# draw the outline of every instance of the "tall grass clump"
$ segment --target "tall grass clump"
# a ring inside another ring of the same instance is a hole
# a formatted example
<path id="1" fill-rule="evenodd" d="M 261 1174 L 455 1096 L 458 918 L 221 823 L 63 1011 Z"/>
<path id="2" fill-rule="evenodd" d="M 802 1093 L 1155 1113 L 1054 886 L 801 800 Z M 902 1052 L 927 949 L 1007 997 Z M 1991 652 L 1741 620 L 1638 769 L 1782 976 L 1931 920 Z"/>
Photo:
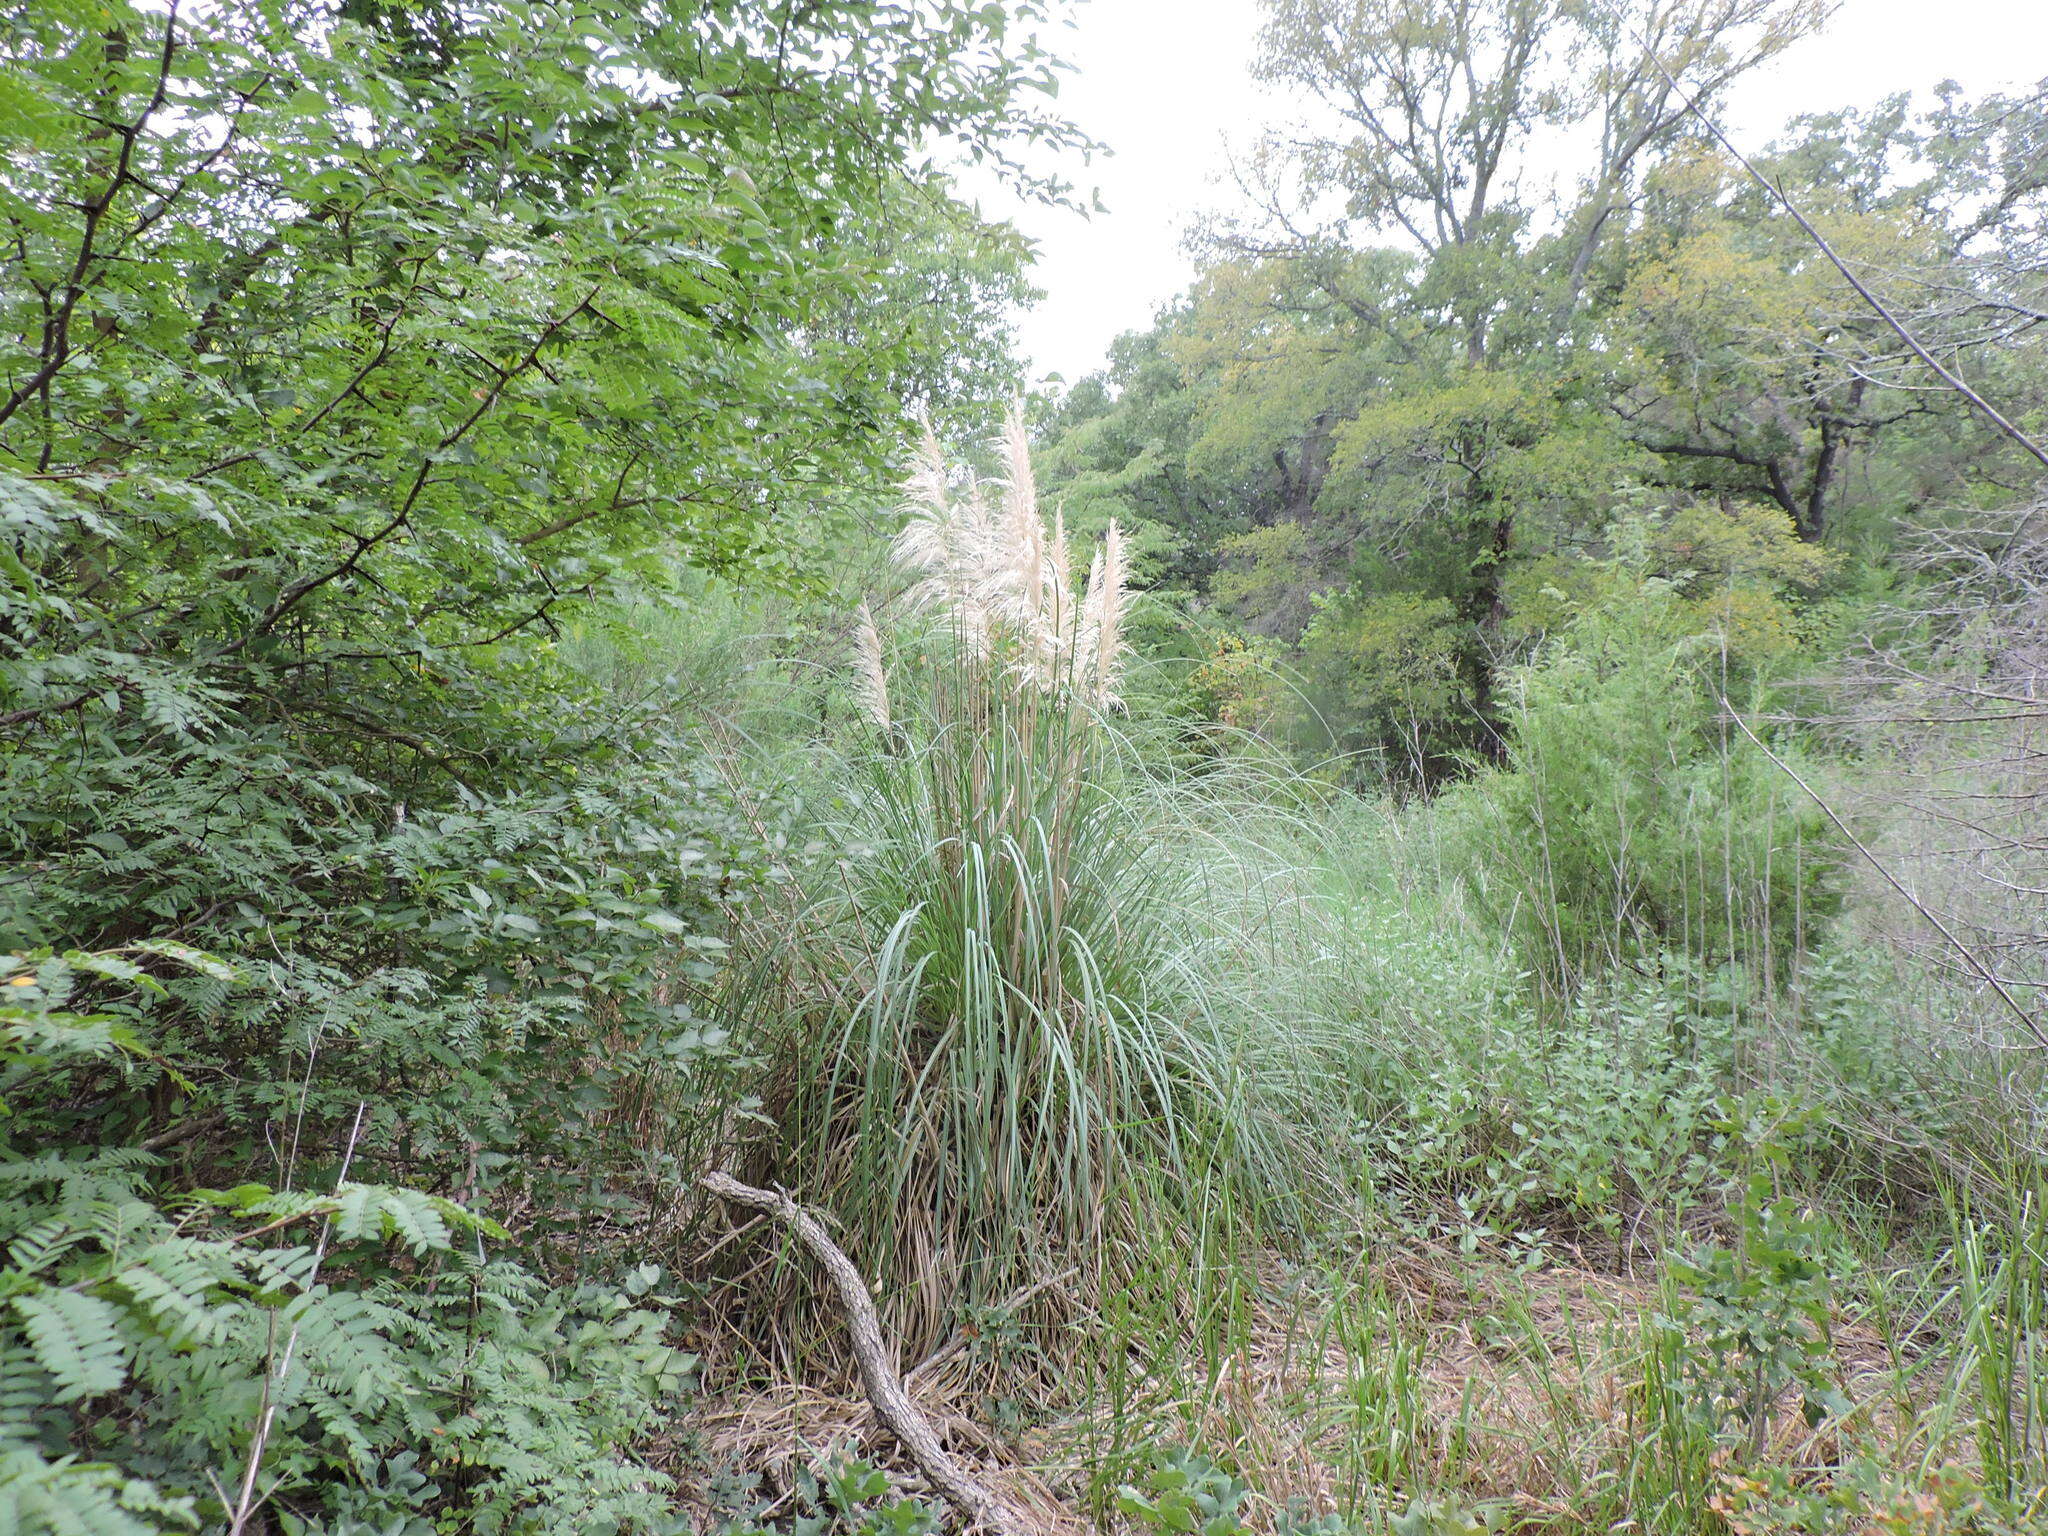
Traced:
<path id="1" fill-rule="evenodd" d="M 1840 838 L 1822 815 L 1768 758 L 1747 743 L 1721 706 L 1737 684 L 1752 703 L 1767 698 L 1760 682 L 1731 673 L 1724 636 L 1690 627 L 1674 590 L 1655 578 L 1578 616 L 1516 679 L 1515 729 L 1504 766 L 1460 787 L 1450 802 L 1467 847 L 1466 866 L 1481 908 L 1512 936 L 1522 963 L 1552 999 L 1567 999 L 1582 978 L 1605 967 L 1668 951 L 1778 974 L 1797 959 L 1823 919 L 1839 909 Z"/>
<path id="2" fill-rule="evenodd" d="M 834 1211 L 910 1347 L 939 1338 L 964 1308 L 1049 1292 L 1083 1302 L 1143 1253 L 1199 1235 L 1205 1251 L 1276 1229 L 1318 1161 L 1302 1128 L 1323 1096 L 1310 1029 L 1287 1009 L 1282 973 L 1307 899 L 1259 858 L 1253 827 L 1269 813 L 1225 774 L 1176 784 L 1144 770 L 1119 707 L 1128 588 L 1123 539 L 1112 524 L 1081 579 L 1061 521 L 1038 510 L 1022 421 L 1011 419 L 1000 495 L 953 481 L 934 443 L 922 454 L 895 554 L 909 585 L 882 609 L 899 615 L 886 632 L 864 604 L 856 623 L 854 685 L 865 723 L 831 768 L 844 794 L 848 853 L 777 948 L 787 1000 L 770 1032 L 781 1178 Z"/>

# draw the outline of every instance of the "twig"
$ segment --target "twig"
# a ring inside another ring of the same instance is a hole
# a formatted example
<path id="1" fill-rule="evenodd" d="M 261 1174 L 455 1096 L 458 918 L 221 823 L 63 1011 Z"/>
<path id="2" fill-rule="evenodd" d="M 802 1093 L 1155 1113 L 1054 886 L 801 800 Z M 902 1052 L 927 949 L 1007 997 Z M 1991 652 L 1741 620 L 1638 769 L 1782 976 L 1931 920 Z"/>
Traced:
<path id="1" fill-rule="evenodd" d="M 752 1187 L 719 1170 L 703 1175 L 702 1186 L 728 1202 L 772 1215 L 788 1227 L 828 1275 L 838 1295 L 864 1386 L 877 1415 L 933 1486 L 973 1524 L 1008 1536 L 1025 1536 L 1032 1524 L 997 1495 L 970 1477 L 940 1444 L 931 1424 L 911 1401 L 891 1361 L 868 1288 L 848 1255 L 834 1242 L 816 1216 L 785 1193 Z"/>
<path id="2" fill-rule="evenodd" d="M 990 1310 L 1002 1313 L 1011 1313 L 1044 1290 L 1073 1278 L 1079 1271 L 1071 1268 L 1034 1282 L 994 1305 Z M 957 1328 L 946 1340 L 904 1375 L 905 1382 L 912 1381 L 950 1358 L 966 1345 L 969 1336 Z"/>
<path id="3" fill-rule="evenodd" d="M 286 1381 L 300 1331 L 295 1321 L 274 1369 L 266 1374 L 261 1409 L 243 1473 L 237 1500 L 228 1525 L 228 1536 L 241 1536 L 247 1523 L 263 1501 L 256 1496 L 256 1484 L 267 1441 L 273 1426 L 278 1404 L 277 1399 Z M 346 1178 L 358 1143 L 367 1106 L 359 1102 L 336 1180 L 337 1191 Z M 323 1226 L 304 1286 L 308 1293 L 312 1289 L 325 1255 L 332 1230 L 331 1220 Z"/>
<path id="4" fill-rule="evenodd" d="M 1743 734 L 1808 796 L 1895 892 L 1911 905 L 1960 955 L 1968 967 L 1997 994 L 2041 1048 L 2048 1049 L 2048 1033 L 1989 967 L 1942 920 L 1890 872 L 1889 868 L 1859 839 L 1833 808 L 1798 772 L 1771 750 L 1752 730 L 1724 696 L 1719 700 L 1725 713 Z"/>
<path id="5" fill-rule="evenodd" d="M 141 184 L 132 169 L 136 146 L 152 118 L 168 100 L 173 63 L 178 45 L 178 0 L 173 0 L 165 14 L 166 28 L 152 93 L 135 122 L 107 124 L 121 139 L 121 146 L 106 186 L 92 200 L 75 204 L 82 216 L 78 250 L 64 287 L 64 298 L 43 324 L 39 369 L 0 403 L 0 424 L 4 424 L 19 408 L 44 390 L 72 358 L 92 349 L 73 350 L 69 330 L 99 254 L 97 244 L 103 222 L 126 187 Z M 47 444 L 39 469 L 48 469 Z"/>

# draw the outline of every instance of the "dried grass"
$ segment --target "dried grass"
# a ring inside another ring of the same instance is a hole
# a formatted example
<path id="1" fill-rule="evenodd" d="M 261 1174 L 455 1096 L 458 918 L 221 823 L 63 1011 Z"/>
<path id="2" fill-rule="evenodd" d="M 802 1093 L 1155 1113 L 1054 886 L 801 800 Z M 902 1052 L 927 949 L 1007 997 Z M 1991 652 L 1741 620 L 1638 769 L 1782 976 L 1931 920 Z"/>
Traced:
<path id="1" fill-rule="evenodd" d="M 714 1467 L 758 1473 L 771 1516 L 792 1499 L 800 1471 L 819 1472 L 838 1461 L 854 1457 L 886 1470 L 900 1495 L 936 1499 L 936 1495 L 882 1427 L 866 1399 L 850 1389 L 832 1390 L 786 1382 L 721 1395 L 686 1421 L 698 1458 Z M 957 1372 L 935 1379 L 914 1377 L 906 1383 L 913 1400 L 932 1424 L 943 1445 L 977 1481 L 997 1492 L 1043 1536 L 1067 1536 L 1093 1529 L 1075 1510 L 1071 1495 L 1035 1463 L 1032 1444 L 1005 1440 L 989 1431 L 970 1410 L 975 1400 Z M 714 1510 L 702 1492 L 688 1504 L 698 1530 L 714 1529 L 725 1512 Z"/>
<path id="2" fill-rule="evenodd" d="M 1284 1509 L 1312 1515 L 1355 1508 L 1366 1497 L 1398 1510 L 1411 1494 L 1449 1485 L 1471 1499 L 1500 1501 L 1526 1522 L 1561 1530 L 1606 1529 L 1589 1503 L 1646 1433 L 1634 1401 L 1642 1376 L 1642 1338 L 1660 1302 L 1653 1284 L 1561 1264 L 1526 1273 L 1447 1249 L 1394 1248 L 1375 1254 L 1359 1273 L 1376 1285 L 1417 1363 L 1416 1487 L 1361 1484 L 1353 1387 L 1386 1364 L 1347 1348 L 1334 1310 L 1345 1303 L 1323 1276 L 1269 1255 L 1258 1265 L 1256 1298 L 1226 1353 L 1206 1360 L 1184 1339 L 1170 1371 L 1153 1373 L 1123 1404 L 1118 1419 L 1081 1401 L 1039 1401 L 1039 1426 L 1012 1440 L 989 1431 L 980 1412 L 988 1399 L 1035 1385 L 1005 1378 L 969 1350 L 943 1352 L 909 1374 L 908 1385 L 954 1455 L 1039 1517 L 1048 1536 L 1092 1528 L 1082 1512 L 1102 1445 L 1197 1445 L 1256 1490 L 1243 1515 L 1255 1530 L 1271 1529 Z M 776 1383 L 722 1388 L 689 1422 L 714 1463 L 758 1469 L 774 1496 L 785 1494 L 799 1466 L 820 1467 L 849 1452 L 890 1469 L 906 1492 L 918 1492 L 917 1476 L 882 1434 L 856 1388 Z M 1832 1338 L 1836 1376 L 1857 1408 L 1850 1431 L 1861 1444 L 1906 1445 L 1916 1404 L 1897 1402 L 1895 1362 L 1886 1342 L 1870 1328 L 1843 1324 Z M 1846 1452 L 1841 1431 L 1813 1432 L 1791 1395 L 1775 1406 L 1766 1451 L 1771 1462 L 1819 1477 Z"/>

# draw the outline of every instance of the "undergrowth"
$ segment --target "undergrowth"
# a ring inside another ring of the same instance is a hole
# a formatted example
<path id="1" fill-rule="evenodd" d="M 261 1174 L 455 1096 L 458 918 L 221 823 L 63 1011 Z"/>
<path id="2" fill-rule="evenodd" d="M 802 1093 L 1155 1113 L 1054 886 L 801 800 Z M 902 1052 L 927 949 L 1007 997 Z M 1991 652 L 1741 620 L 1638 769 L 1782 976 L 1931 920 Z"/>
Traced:
<path id="1" fill-rule="evenodd" d="M 745 1139 L 751 1165 L 837 1215 L 928 1395 L 1000 1437 L 990 1463 L 1105 1526 L 1136 1531 L 1488 1533 L 2018 1532 L 2041 1515 L 2039 1146 L 2037 1065 L 1983 1048 L 1982 1000 L 1859 939 L 1840 839 L 1721 715 L 1725 660 L 1665 624 L 1666 594 L 1621 595 L 1531 663 L 1518 743 L 1505 764 L 1426 804 L 1340 794 L 1229 742 L 1168 754 L 1078 664 L 1089 643 L 1059 625 L 1089 606 L 1046 553 L 1037 606 L 1015 602 L 1015 562 L 1025 504 L 1013 477 L 1007 510 L 980 507 L 994 577 L 910 559 L 910 599 L 882 597 L 859 620 L 848 732 L 813 753 L 811 783 L 831 786 L 837 817 L 801 900 L 748 932 L 745 987 L 775 1132 Z M 731 1388 L 767 1390 L 778 1370 L 831 1379 L 830 1316 L 804 1303 L 798 1275 L 756 1257 L 733 1261 L 769 1337 Z M 870 1528 L 872 1514 L 819 1508 L 836 1529 Z"/>

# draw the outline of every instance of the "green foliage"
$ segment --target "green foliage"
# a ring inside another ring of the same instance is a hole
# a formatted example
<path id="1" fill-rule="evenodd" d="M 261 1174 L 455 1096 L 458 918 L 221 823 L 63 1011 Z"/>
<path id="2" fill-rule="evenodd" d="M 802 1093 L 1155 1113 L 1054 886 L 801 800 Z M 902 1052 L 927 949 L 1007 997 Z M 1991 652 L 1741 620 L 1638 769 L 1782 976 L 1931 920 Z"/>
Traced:
<path id="1" fill-rule="evenodd" d="M 1722 710 L 1729 670 L 1717 636 L 1689 633 L 1670 585 L 1651 577 L 1636 591 L 1584 612 L 1520 675 L 1515 730 L 1504 769 L 1459 790 L 1473 891 L 1514 937 L 1522 962 L 1552 997 L 1563 998 L 1588 970 L 1674 947 L 1703 958 L 1782 972 L 1809 944 L 1841 899 L 1832 877 L 1840 861 L 1839 837 L 1775 764 L 1733 736 Z"/>
<path id="2" fill-rule="evenodd" d="M 1855 630 L 1898 513 L 2007 495 L 2010 467 L 1929 394 L 1765 196 L 1689 137 L 1673 93 L 1711 95 L 1802 32 L 1809 0 L 1271 0 L 1260 69 L 1335 117 L 1247 158 L 1269 221 L 1213 224 L 1196 288 L 1044 414 L 1043 471 L 1064 512 L 1046 528 L 1017 421 L 1002 512 L 931 464 L 922 580 L 863 609 L 857 686 L 842 687 L 820 551 L 865 544 L 912 416 L 971 434 L 1009 383 L 1026 244 L 980 218 L 936 166 L 958 153 L 1050 198 L 1019 153 L 1080 142 L 1052 115 L 1047 0 L 708 0 L 695 4 L 48 0 L 0 29 L 0 1333 L 0 1529 L 546 1532 L 674 1530 L 696 1363 L 669 1343 L 681 1315 L 720 1297 L 736 1374 L 828 1367 L 810 1271 L 746 1236 L 701 1243 L 690 1177 L 712 1157 L 753 1165 L 834 1214 L 905 1355 L 940 1365 L 997 1430 L 1101 1428 L 1092 1485 L 1135 1531 L 1476 1536 L 1502 1529 L 2017 1531 L 2040 1524 L 2047 1417 L 2037 1069 L 1962 1038 L 1977 1005 L 1940 977 L 1844 944 L 1840 838 L 1728 715 L 1780 716 L 1791 677 Z M 2040 285 L 2039 102 L 1948 96 L 1808 122 L 1769 161 L 1846 252 L 1911 293 L 1933 345 L 2001 386 L 2027 380 Z M 926 1536 L 944 1513 L 854 1460 L 810 1468 L 734 1530 Z M 1608 1358 L 1515 1285 L 1652 1253 L 1665 1304 L 1640 1337 L 1602 1294 Z M 1256 1488 L 1276 1414 L 1344 1462 L 1349 1494 L 1283 1514 Z M 1888 1405 L 1848 1404 L 1832 1346 L 1849 1309 L 1881 1322 L 1897 1355 Z M 1824 1436 L 1810 1466 L 1778 1466 L 1767 1430 L 1794 1392 Z M 1446 1406 L 1439 1343 L 1453 1327 L 1487 1351 Z M 1548 1490 L 1481 1487 L 1510 1439 Z M 1566 145 L 1552 205 L 1522 155 Z M 1773 751 L 1808 766 L 1818 739 L 1770 728 Z M 2004 643 L 1994 620 L 1970 620 L 1965 663 Z M 1392 801 L 1339 792 L 1371 760 Z M 1066 529 L 1101 549 L 1084 587 Z"/>
<path id="3" fill-rule="evenodd" d="M 736 906 L 772 880 L 786 809 L 737 794 L 698 734 L 707 703 L 592 656 L 577 630 L 717 610 L 702 572 L 759 590 L 815 586 L 821 532 L 847 529 L 884 480 L 909 410 L 951 414 L 957 389 L 1009 375 L 1007 332 L 1024 251 L 951 194 L 926 147 L 941 138 L 1047 196 L 1013 152 L 1074 137 L 1038 105 L 1053 87 L 1037 4 L 713 3 L 686 7 L 237 3 L 185 8 L 58 1 L 1 21 L 0 592 L 0 943 L 6 953 L 0 1215 L 8 1239 L 6 1507 L 58 1528 L 222 1524 L 258 1442 L 264 1523 L 296 1529 L 598 1529 L 659 1524 L 668 1483 L 634 1455 L 679 1379 L 641 1262 L 676 1250 L 670 1190 L 741 1096 L 730 1034 L 705 1007 Z M 491 1255 L 485 1209 L 518 1214 L 518 1260 Z M 631 1298 L 608 1284 L 632 1227 Z"/>
<path id="4" fill-rule="evenodd" d="M 1319 598 L 1299 646 L 1305 693 L 1339 752 L 1369 756 L 1377 780 L 1424 785 L 1440 778 L 1446 766 L 1442 744 L 1461 738 L 1473 717 L 1474 701 L 1464 657 L 1465 639 L 1450 600 L 1404 591 L 1369 593 L 1355 586 Z"/>
<path id="5" fill-rule="evenodd" d="M 1913 1533 L 1917 1536 L 2020 1536 L 2038 1523 L 2039 1507 L 2001 1508 L 1969 1468 L 1950 1461 L 1923 1471 L 1890 1466 L 1880 1456 L 1859 1455 L 1831 1476 L 1818 1481 L 1775 1466 L 1721 1471 L 1712 1507 L 1736 1530 L 1765 1530 L 1785 1536 L 1842 1536 L 1865 1531 Z"/>
<path id="6" fill-rule="evenodd" d="M 1210 594 L 1224 610 L 1243 621 L 1257 633 L 1292 637 L 1301 630 L 1314 595 L 1318 563 L 1308 532 L 1300 523 L 1284 522 L 1255 528 L 1222 540 L 1215 549 L 1220 566 L 1210 583 Z"/>
<path id="7" fill-rule="evenodd" d="M 609 1166 L 634 1180 L 676 1149 L 662 1132 L 629 1153 L 619 1143 L 618 1110 L 663 1083 L 648 1129 L 689 1123 L 688 1069 L 720 1059 L 726 1036 L 691 1000 L 713 973 L 725 904 L 755 881 L 766 858 L 714 768 L 649 708 L 625 722 L 587 696 L 552 720 L 569 780 L 413 806 L 393 825 L 368 789 L 308 805 L 241 780 L 242 762 L 210 763 L 191 776 L 147 759 L 118 778 L 94 774 L 92 795 L 38 806 L 74 828 L 102 827 L 68 844 L 7 892 L 17 931 L 116 932 L 153 904 L 201 918 L 210 945 L 241 957 L 242 984 L 193 975 L 124 1004 L 115 1019 L 144 1021 L 181 1076 L 154 1059 L 70 1067 L 18 1110 L 13 1136 L 82 1143 L 205 1128 L 262 1141 L 291 1118 L 338 1127 L 368 1098 L 367 1138 L 419 1174 L 539 1200 L 533 1236 L 581 1228 L 581 1217 L 556 1205 L 572 1191 L 587 1205 L 593 1171 Z M 188 835 L 208 793 L 221 835 Z M 579 730 L 623 725 L 634 734 L 591 742 Z M 392 1080 L 409 1085 L 399 1102 L 375 1090 Z"/>
<path id="8" fill-rule="evenodd" d="M 2039 1174 L 2017 1171 L 2008 1186 L 2011 1205 L 2002 1221 L 1984 1222 L 1972 1218 L 1968 1201 L 1951 1202 L 1950 1212 L 1964 1344 L 1963 1370 L 1974 1375 L 1981 1408 L 1975 1429 L 1986 1488 L 2009 1504 L 2040 1500 L 2048 1484 L 2048 1370 L 2042 1354 L 2048 1347 L 2048 1224 Z"/>
<path id="9" fill-rule="evenodd" d="M 246 988 L 195 976 L 147 1003 L 162 1052 L 195 1067 L 181 1084 L 148 1063 L 64 1074 L 32 1129 L 79 1142 L 163 1134 L 235 1171 L 292 1111 L 330 1129 L 367 1098 L 369 1142 L 407 1175 L 537 1200 L 537 1234 L 582 1224 L 558 1200 L 621 1161 L 619 1102 L 654 1110 L 638 1141 L 659 1160 L 692 1108 L 681 1078 L 724 1037 L 691 1009 L 732 903 L 767 864 L 756 830 L 664 700 L 614 697 L 568 668 L 552 642 L 575 607 L 608 592 L 660 597 L 680 559 L 768 583 L 800 580 L 785 508 L 877 477 L 890 424 L 963 354 L 996 355 L 1017 259 L 911 164 L 925 131 L 956 132 L 996 154 L 1005 133 L 1061 135 L 1023 100 L 1048 81 L 1006 7 L 909 13 L 845 3 L 778 19 L 741 0 L 689 17 L 523 5 L 437 13 L 429 49 L 386 8 L 215 7 L 198 16 L 53 5 L 9 24 L 0 45 L 20 101 L 4 199 L 18 238 L 0 269 L 0 718 L 0 833 L 17 876 L 0 885 L 0 942 L 108 950 L 158 936 L 248 960 Z"/>
<path id="10" fill-rule="evenodd" d="M 1139 1485 L 1124 1485 L 1118 1490 L 1117 1511 L 1137 1530 L 1152 1536 L 1245 1536 L 1251 1529 L 1237 1512 L 1249 1490 L 1246 1485 L 1200 1455 L 1192 1453 L 1162 1453 Z"/>
<path id="11" fill-rule="evenodd" d="M 1297 714 L 1297 704 L 1284 669 L 1285 649 L 1270 638 L 1225 632 L 1213 637 L 1207 653 L 1187 676 L 1181 698 L 1187 711 L 1198 721 L 1217 724 L 1265 739 L 1284 739 L 1287 725 Z"/>
<path id="12" fill-rule="evenodd" d="M 932 1501 L 897 1496 L 886 1473 L 864 1460 L 849 1456 L 815 1467 L 798 1468 L 788 1521 L 762 1525 L 746 1520 L 727 1521 L 720 1536 L 926 1536 L 940 1527 L 940 1514 Z"/>
<path id="13" fill-rule="evenodd" d="M 1388 1529 L 1392 1536 L 1493 1536 L 1504 1528 L 1511 1515 L 1510 1508 L 1497 1502 L 1471 1507 L 1461 1502 L 1416 1498 L 1403 1513 L 1389 1518 Z"/>
<path id="14" fill-rule="evenodd" d="M 165 1197 L 149 1184 L 161 1159 L 135 1148 L 20 1150 L 0 1147 L 0 1439 L 0 1495 L 29 1529 L 136 1531 L 216 1525 L 234 1509 L 247 1467 L 257 1469 L 264 1499 L 294 1530 L 355 1522 L 413 1530 L 451 1519 L 477 1531 L 646 1527 L 659 1521 L 668 1482 L 629 1451 L 693 1364 L 665 1343 L 652 1266 L 631 1277 L 625 1292 L 589 1285 L 560 1291 L 484 1249 L 507 1233 L 444 1197 L 342 1180 L 322 1196 L 247 1184 Z M 76 976 L 133 970 L 120 956 L 5 956 L 7 1005 L 0 1015 L 0 1064 L 14 1111 L 52 1075 L 118 1053 L 151 1054 L 136 1034 L 65 1005 Z"/>
<path id="15" fill-rule="evenodd" d="M 1043 466 L 1061 491 L 1107 496 L 1173 554 L 1159 576 L 1302 652 L 1287 661 L 1329 679 L 1314 702 L 1315 729 L 1283 715 L 1280 730 L 1298 751 L 1377 749 L 1395 774 L 1440 784 L 1465 753 L 1496 761 L 1513 723 L 1501 683 L 1572 592 L 1597 576 L 1639 497 L 1656 494 L 1695 522 L 1754 526 L 1766 506 L 1795 543 L 1887 548 L 1897 519 L 2006 498 L 2014 461 L 1950 391 L 1917 389 L 1922 368 L 1741 165 L 1702 142 L 1672 91 L 1713 113 L 1718 95 L 1818 26 L 1827 8 L 1806 0 L 1753 0 L 1668 13 L 1634 0 L 1270 0 L 1256 70 L 1291 97 L 1319 105 L 1313 127 L 1265 139 L 1244 157 L 1251 197 L 1200 231 L 1201 266 L 1189 291 L 1054 411 Z M 1859 272 L 1893 274 L 1883 299 L 1940 353 L 1964 359 L 2016 409 L 2039 394 L 2041 373 L 2022 298 L 1994 304 L 2014 325 L 1970 326 L 1947 294 L 2035 292 L 2041 268 L 2040 178 L 2026 151 L 2039 111 L 2024 97 L 1970 102 L 1951 92 L 1920 113 L 1904 97 L 1794 122 L 1758 162 Z M 1455 616 L 1431 633 L 1430 673 L 1447 644 L 1458 661 L 1454 705 L 1423 715 L 1345 668 L 1348 625 L 1305 642 L 1317 593 L 1345 593 L 1347 606 L 1448 603 Z M 1751 581 L 1717 591 L 1734 649 L 1789 649 L 1807 630 Z"/>
<path id="16" fill-rule="evenodd" d="M 1829 1375 L 1831 1307 L 1827 1228 L 1794 1200 L 1777 1193 L 1787 1148 L 1781 1138 L 1783 1110 L 1770 1104 L 1747 1106 L 1727 1123 L 1750 1165 L 1737 1211 L 1737 1232 L 1731 1244 L 1709 1244 L 1668 1262 L 1677 1290 L 1662 1325 L 1677 1332 L 1689 1410 L 1716 1436 L 1738 1431 L 1752 1459 L 1761 1453 L 1779 1397 L 1796 1388 L 1809 1426 L 1850 1411 L 1851 1406 Z"/>
<path id="17" fill-rule="evenodd" d="M 248 985 L 188 976 L 143 1005 L 162 1053 L 193 1069 L 79 1067 L 54 1080 L 24 1131 L 82 1144 L 170 1135 L 192 1179 L 264 1159 L 291 1104 L 325 1146 L 359 1100 L 372 1104 L 366 1139 L 401 1176 L 536 1202 L 535 1236 L 571 1227 L 662 1158 L 693 1114 L 686 1069 L 724 1052 L 723 1034 L 692 1010 L 731 908 L 769 863 L 760 832 L 666 700 L 614 697 L 564 663 L 559 626 L 602 596 L 663 600 L 685 562 L 767 585 L 803 582 L 793 527 L 846 513 L 885 468 L 892 425 L 963 357 L 998 358 L 1018 258 L 920 170 L 924 135 L 944 132 L 1001 159 L 1008 136 L 1063 138 L 1028 102 L 1051 78 L 1025 36 L 1036 8 L 764 7 L 736 0 L 679 14 L 521 4 L 440 11 L 422 34 L 387 7 L 214 6 L 197 15 L 56 4 L 8 22 L 0 49 L 14 97 L 4 207 L 17 236 L 0 267 L 0 847 L 0 944 L 110 950 L 158 937 L 236 958 Z"/>
<path id="18" fill-rule="evenodd" d="M 1683 983 L 1626 987 L 1582 1002 L 1562 1021 L 1509 1017 L 1479 1028 L 1424 1038 L 1412 1056 L 1383 1064 L 1376 1076 L 1397 1085 L 1364 1119 L 1357 1136 L 1370 1174 L 1404 1226 L 1420 1235 L 1450 1237 L 1468 1254 L 1486 1243 L 1531 1255 L 1590 1234 L 1621 1243 L 1648 1221 L 1653 1236 L 1695 1205 L 1718 1203 L 1725 1177 L 1716 1130 L 1732 1068 L 1733 1017 L 1698 1005 Z"/>

